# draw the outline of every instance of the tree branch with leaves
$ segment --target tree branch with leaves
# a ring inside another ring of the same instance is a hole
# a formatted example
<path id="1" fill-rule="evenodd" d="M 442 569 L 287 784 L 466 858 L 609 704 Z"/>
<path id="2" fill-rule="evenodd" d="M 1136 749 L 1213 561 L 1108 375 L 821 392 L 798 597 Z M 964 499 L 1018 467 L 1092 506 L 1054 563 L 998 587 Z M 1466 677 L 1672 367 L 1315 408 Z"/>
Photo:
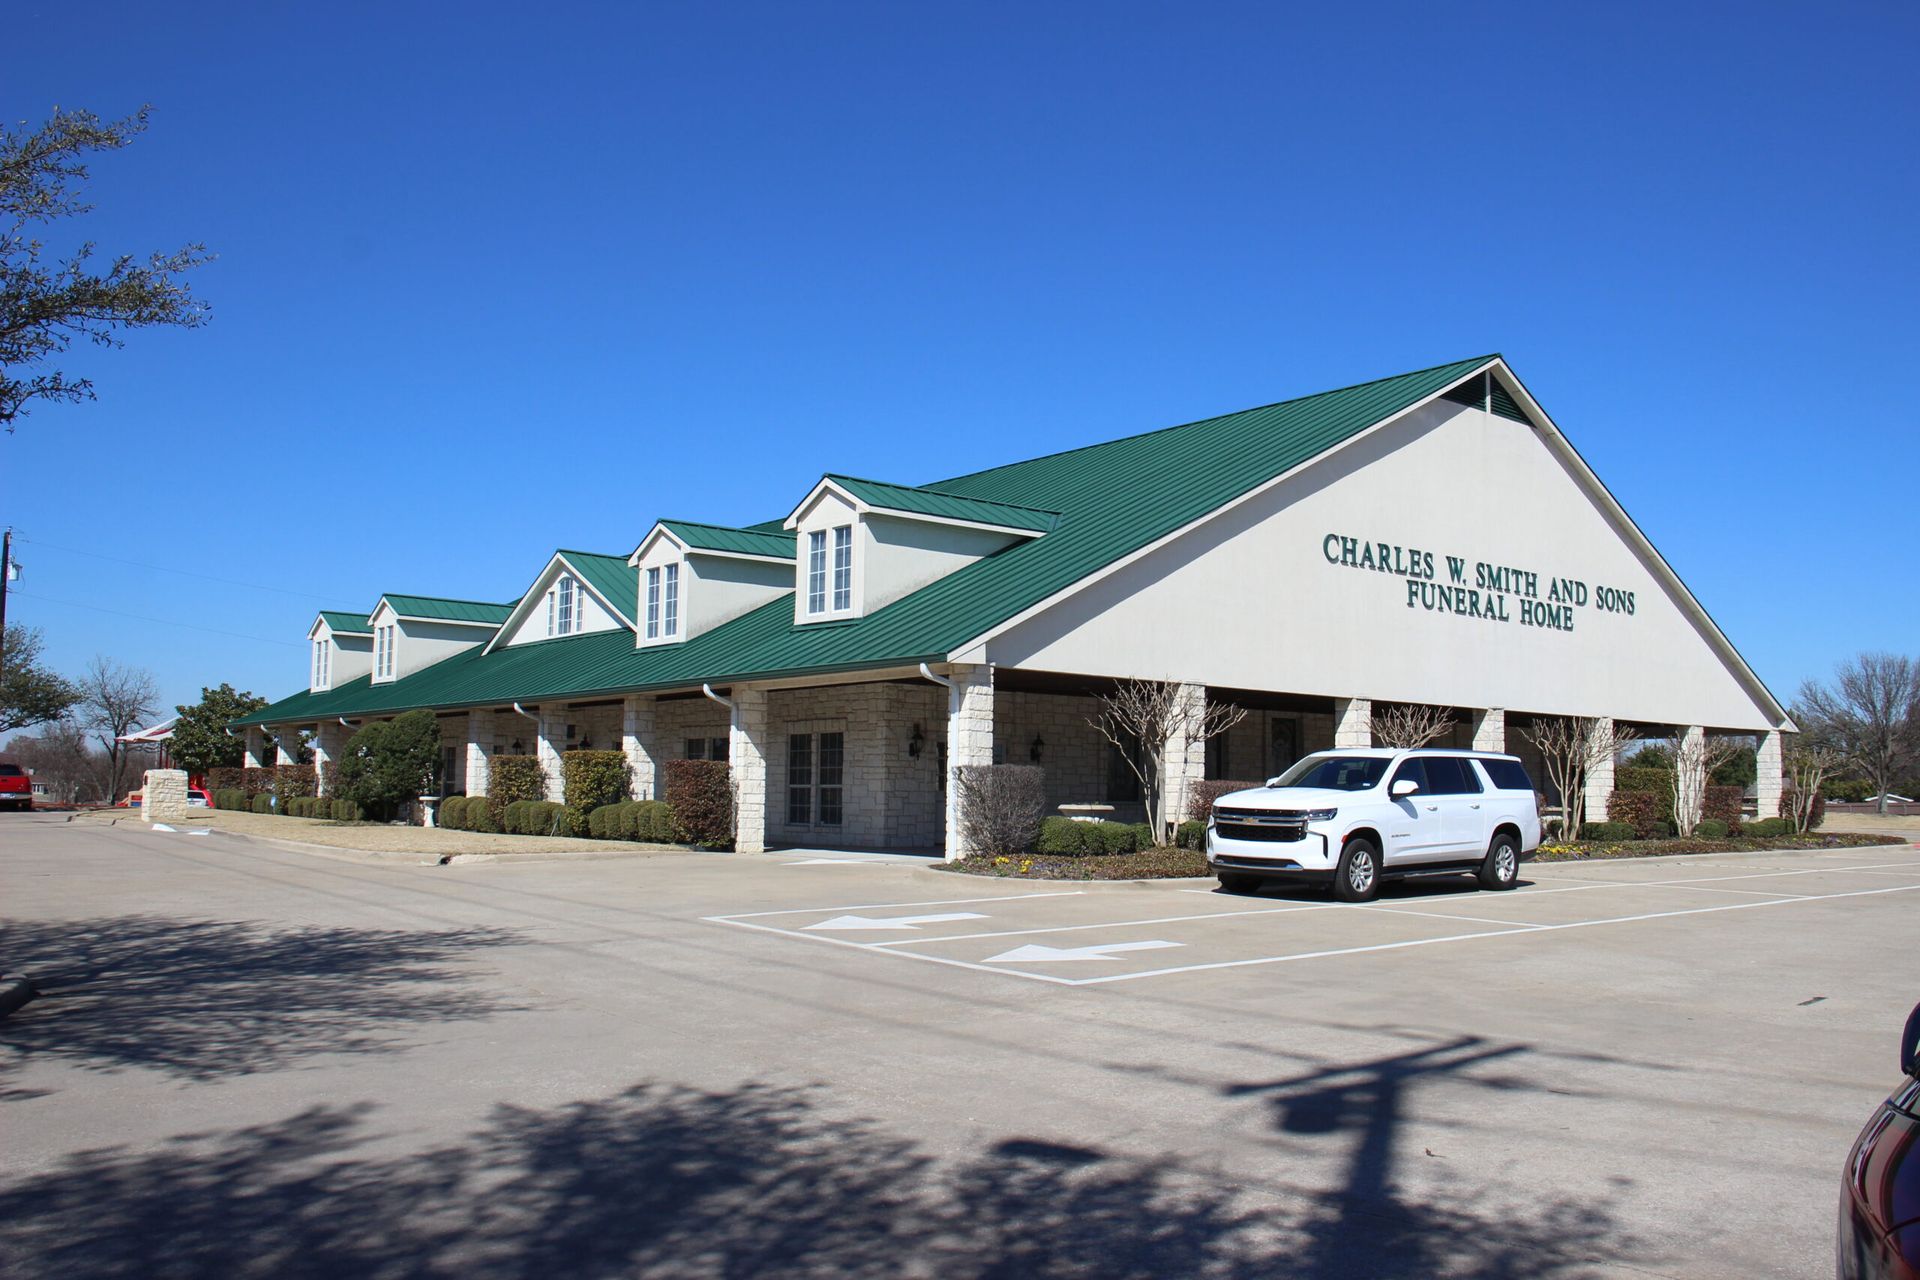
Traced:
<path id="1" fill-rule="evenodd" d="M 211 259 L 201 243 L 141 258 L 124 253 L 103 266 L 95 261 L 96 246 L 88 241 L 64 256 L 50 256 L 45 242 L 34 233 L 36 226 L 85 215 L 93 208 L 79 194 L 89 178 L 87 159 L 92 153 L 122 149 L 147 128 L 148 109 L 143 107 L 134 117 L 104 122 L 89 111 L 58 110 L 41 127 L 0 131 L 0 311 L 0 424 L 10 433 L 34 400 L 71 403 L 96 398 L 91 379 L 46 366 L 80 337 L 101 346 L 119 347 L 125 330 L 161 326 L 192 328 L 206 323 L 209 307 L 193 296 L 182 276 Z"/>

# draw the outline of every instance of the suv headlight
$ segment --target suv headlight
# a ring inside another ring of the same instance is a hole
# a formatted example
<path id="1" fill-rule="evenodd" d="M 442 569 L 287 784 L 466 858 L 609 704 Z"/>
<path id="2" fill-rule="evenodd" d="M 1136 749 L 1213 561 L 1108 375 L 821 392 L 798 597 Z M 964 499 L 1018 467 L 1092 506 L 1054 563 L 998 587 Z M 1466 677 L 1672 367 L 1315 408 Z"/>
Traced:
<path id="1" fill-rule="evenodd" d="M 1306 811 L 1304 817 L 1308 823 L 1330 821 L 1336 818 L 1338 812 L 1337 808 L 1326 808 Z"/>

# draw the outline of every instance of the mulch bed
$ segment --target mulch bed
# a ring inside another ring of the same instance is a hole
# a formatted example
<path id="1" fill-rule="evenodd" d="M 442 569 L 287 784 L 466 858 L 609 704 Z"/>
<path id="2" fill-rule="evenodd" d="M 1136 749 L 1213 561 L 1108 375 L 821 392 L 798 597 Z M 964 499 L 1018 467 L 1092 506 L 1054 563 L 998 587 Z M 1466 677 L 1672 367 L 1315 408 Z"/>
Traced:
<path id="1" fill-rule="evenodd" d="M 1211 875 L 1203 852 L 1172 847 L 1161 847 L 1129 854 L 1037 855 L 1018 857 L 973 856 L 950 863 L 936 864 L 935 869 L 977 875 L 1038 880 L 1120 880 L 1207 877 Z"/>
<path id="2" fill-rule="evenodd" d="M 1537 863 L 1651 857 L 1687 854 L 1852 848 L 1875 846 L 1906 846 L 1909 842 L 1902 837 L 1844 833 L 1811 834 L 1796 836 L 1720 839 L 1676 838 L 1604 843 L 1600 842 L 1544 843 L 1531 860 Z"/>

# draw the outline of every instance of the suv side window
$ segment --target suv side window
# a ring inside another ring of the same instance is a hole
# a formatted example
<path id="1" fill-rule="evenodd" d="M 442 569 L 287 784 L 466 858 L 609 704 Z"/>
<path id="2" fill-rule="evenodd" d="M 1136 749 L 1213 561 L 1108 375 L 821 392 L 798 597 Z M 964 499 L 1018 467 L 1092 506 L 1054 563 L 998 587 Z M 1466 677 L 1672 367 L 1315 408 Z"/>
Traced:
<path id="1" fill-rule="evenodd" d="M 1432 789 L 1423 758 L 1414 757 L 1405 760 L 1401 763 L 1394 774 L 1393 781 L 1410 780 L 1417 784 L 1418 790 L 1415 794 L 1430 794 Z"/>
<path id="2" fill-rule="evenodd" d="M 1427 776 L 1431 783 L 1431 794 L 1442 795 L 1477 794 L 1481 789 L 1478 777 L 1467 768 L 1465 759 L 1455 757 L 1428 757 L 1425 762 Z"/>
<path id="3" fill-rule="evenodd" d="M 1519 761 L 1502 759 L 1477 758 L 1477 762 L 1484 771 L 1494 788 L 1505 791 L 1520 791 L 1533 792 L 1535 788 L 1523 765 Z"/>

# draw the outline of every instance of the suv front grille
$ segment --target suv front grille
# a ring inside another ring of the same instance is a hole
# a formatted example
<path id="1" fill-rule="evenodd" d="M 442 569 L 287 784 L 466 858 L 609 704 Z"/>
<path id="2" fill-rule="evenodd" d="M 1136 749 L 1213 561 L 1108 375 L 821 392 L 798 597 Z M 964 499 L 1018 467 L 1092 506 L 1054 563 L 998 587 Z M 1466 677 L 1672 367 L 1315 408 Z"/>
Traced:
<path id="1" fill-rule="evenodd" d="M 1230 808 L 1215 808 L 1215 833 L 1226 839 L 1263 842 L 1296 842 L 1304 839 L 1306 832 L 1306 817 L 1304 811 L 1258 810 Z"/>

